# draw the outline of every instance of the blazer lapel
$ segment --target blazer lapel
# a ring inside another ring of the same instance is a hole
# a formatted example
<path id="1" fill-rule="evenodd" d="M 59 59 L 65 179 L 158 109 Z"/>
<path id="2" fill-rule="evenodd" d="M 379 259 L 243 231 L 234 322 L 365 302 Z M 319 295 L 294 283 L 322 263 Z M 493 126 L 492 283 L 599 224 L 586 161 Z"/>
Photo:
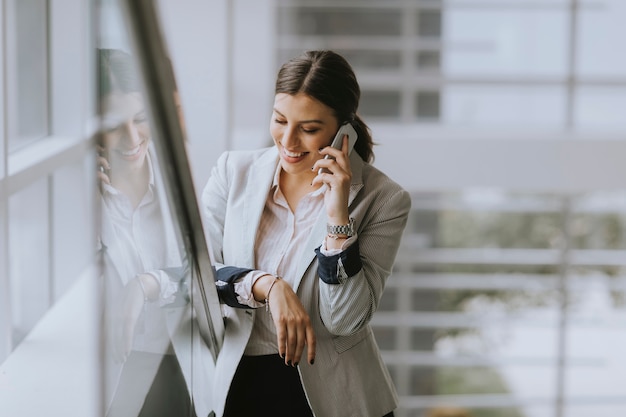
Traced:
<path id="1" fill-rule="evenodd" d="M 253 164 L 248 175 L 247 188 L 244 194 L 245 198 L 243 205 L 241 236 L 241 259 L 245 259 L 245 266 L 254 267 L 255 263 L 254 251 L 256 242 L 256 233 L 258 229 L 269 190 L 273 180 L 276 168 L 278 155 L 276 150 L 274 147 L 262 156 L 258 164 Z"/>

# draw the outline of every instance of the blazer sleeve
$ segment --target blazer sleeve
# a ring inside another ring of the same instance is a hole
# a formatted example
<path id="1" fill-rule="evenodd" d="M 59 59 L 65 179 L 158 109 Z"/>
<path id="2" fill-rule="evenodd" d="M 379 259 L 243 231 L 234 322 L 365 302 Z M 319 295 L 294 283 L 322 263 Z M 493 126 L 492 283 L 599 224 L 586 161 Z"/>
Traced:
<path id="1" fill-rule="evenodd" d="M 411 205 L 410 195 L 394 183 L 391 187 L 382 185 L 373 196 L 366 197 L 359 203 L 360 207 L 356 212 L 363 213 L 356 219 L 357 241 L 344 252 L 325 260 L 320 252 L 316 250 L 320 268 L 328 268 L 328 264 L 335 261 L 340 263 L 334 270 L 337 274 L 337 279 L 324 280 L 320 279 L 320 316 L 326 328 L 334 335 L 345 336 L 356 333 L 368 324 L 377 308 L 387 279 L 391 272 L 407 221 Z"/>

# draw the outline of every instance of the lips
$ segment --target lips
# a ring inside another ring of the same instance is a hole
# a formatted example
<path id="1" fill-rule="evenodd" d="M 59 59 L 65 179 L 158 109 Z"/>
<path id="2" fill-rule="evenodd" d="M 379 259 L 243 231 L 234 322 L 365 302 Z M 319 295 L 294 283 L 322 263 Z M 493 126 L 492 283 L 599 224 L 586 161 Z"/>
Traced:
<path id="1" fill-rule="evenodd" d="M 123 159 L 129 160 L 133 160 L 140 156 L 142 150 L 144 145 L 144 141 L 137 146 L 133 148 L 129 149 L 116 149 L 116 153 L 120 155 Z"/>
<path id="2" fill-rule="evenodd" d="M 283 151 L 285 155 L 286 156 L 292 158 L 299 158 L 304 156 L 305 154 L 306 156 L 306 152 L 298 152 L 300 153 L 295 152 L 291 152 L 285 149 Z"/>

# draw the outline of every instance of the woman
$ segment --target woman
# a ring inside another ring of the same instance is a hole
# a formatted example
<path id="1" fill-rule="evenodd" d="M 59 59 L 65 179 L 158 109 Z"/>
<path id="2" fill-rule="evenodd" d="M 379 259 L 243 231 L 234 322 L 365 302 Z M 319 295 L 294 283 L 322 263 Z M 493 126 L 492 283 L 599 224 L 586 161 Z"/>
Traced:
<path id="1" fill-rule="evenodd" d="M 409 194 L 369 163 L 373 158 L 373 142 L 368 128 L 357 114 L 360 91 L 354 72 L 344 58 L 331 51 L 312 51 L 286 62 L 278 72 L 270 131 L 275 146 L 262 150 L 227 152 L 220 157 L 203 192 L 203 207 L 217 271 L 217 287 L 225 312 L 226 330 L 224 344 L 217 361 L 214 405 L 217 416 L 266 415 L 344 417 L 380 417 L 392 415 L 397 403 L 397 396 L 368 324 L 377 308 L 386 280 L 390 273 L 410 208 Z M 328 146 L 343 122 L 351 123 L 358 135 L 354 150 L 349 154 L 346 136 L 341 150 Z"/>
<path id="2" fill-rule="evenodd" d="M 103 126 L 99 158 L 102 220 L 100 242 L 106 282 L 107 354 L 107 406 L 108 416 L 127 415 L 152 416 L 190 415 L 191 403 L 179 363 L 174 354 L 171 335 L 175 333 L 186 307 L 174 302 L 180 298 L 179 289 L 186 274 L 156 160 L 153 156 L 150 130 L 139 79 L 132 56 L 120 50 L 101 48 L 98 52 L 100 108 Z"/>

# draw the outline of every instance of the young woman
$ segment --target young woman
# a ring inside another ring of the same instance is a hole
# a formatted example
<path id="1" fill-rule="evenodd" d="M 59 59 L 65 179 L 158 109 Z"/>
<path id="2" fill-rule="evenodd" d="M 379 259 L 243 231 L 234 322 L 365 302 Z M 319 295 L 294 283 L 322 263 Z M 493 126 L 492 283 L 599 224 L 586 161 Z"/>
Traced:
<path id="1" fill-rule="evenodd" d="M 152 150 L 151 135 L 139 78 L 132 56 L 120 50 L 112 49 L 99 49 L 98 54 L 100 108 L 103 126 L 98 160 L 101 197 L 101 232 L 99 236 L 104 273 L 106 296 L 105 304 L 106 332 L 106 403 L 108 416 L 122 415 L 155 416 L 190 415 L 191 401 L 178 360 L 174 354 L 171 337 L 175 333 L 177 322 L 171 318 L 182 315 L 186 307 L 174 306 L 180 280 L 186 279 L 185 271 L 157 162 Z"/>
<path id="2" fill-rule="evenodd" d="M 275 146 L 262 150 L 227 152 L 220 157 L 203 192 L 203 206 L 217 271 L 217 287 L 225 312 L 226 330 L 224 344 L 216 364 L 214 407 L 218 416 L 266 415 L 342 417 L 380 417 L 392 415 L 397 403 L 397 397 L 369 325 L 393 265 L 410 209 L 410 198 L 407 192 L 369 163 L 373 158 L 373 142 L 368 128 L 357 114 L 360 90 L 353 70 L 343 57 L 331 51 L 310 51 L 285 63 L 278 72 L 270 131 Z M 340 151 L 329 146 L 342 123 L 350 123 L 359 135 L 353 152 L 349 153 L 347 137 Z"/>

